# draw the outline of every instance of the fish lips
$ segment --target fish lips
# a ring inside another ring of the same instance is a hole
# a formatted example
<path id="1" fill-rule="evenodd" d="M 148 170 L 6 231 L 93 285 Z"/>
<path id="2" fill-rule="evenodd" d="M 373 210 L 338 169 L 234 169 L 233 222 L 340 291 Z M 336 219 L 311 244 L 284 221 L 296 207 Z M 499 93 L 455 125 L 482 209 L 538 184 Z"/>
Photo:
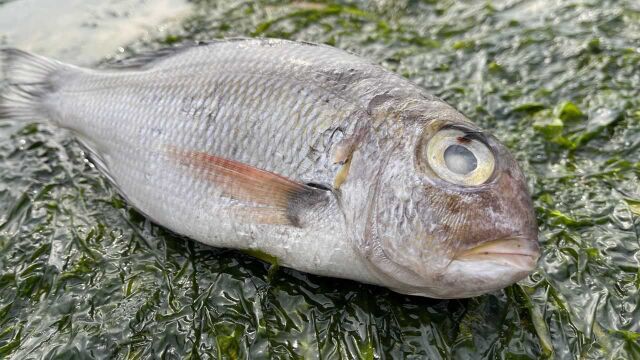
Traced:
<path id="1" fill-rule="evenodd" d="M 407 294 L 445 299 L 464 298 L 472 297 L 498 290 L 517 282 L 528 276 L 536 267 L 540 254 L 539 245 L 532 239 L 514 236 L 514 237 L 486 241 L 477 246 L 459 251 L 455 254 L 448 264 L 437 276 L 438 282 L 429 286 L 422 287 L 416 284 L 406 284 L 406 288 L 399 291 Z"/>
<path id="2" fill-rule="evenodd" d="M 540 255 L 540 250 L 537 241 L 533 241 L 516 237 L 511 238 L 506 238 L 483 242 L 479 245 L 457 252 L 454 256 L 453 261 L 480 262 L 488 262 L 511 267 L 519 271 L 529 272 L 534 270 Z"/>

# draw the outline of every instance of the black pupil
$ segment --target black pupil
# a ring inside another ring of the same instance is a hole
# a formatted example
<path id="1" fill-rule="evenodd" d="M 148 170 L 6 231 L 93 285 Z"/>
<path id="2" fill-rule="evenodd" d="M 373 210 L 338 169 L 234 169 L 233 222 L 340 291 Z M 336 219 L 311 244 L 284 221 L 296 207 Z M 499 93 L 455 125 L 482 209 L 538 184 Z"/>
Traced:
<path id="1" fill-rule="evenodd" d="M 457 174 L 464 175 L 468 174 L 477 168 L 477 160 L 473 153 L 470 150 L 463 146 L 457 145 L 451 145 L 444 151 L 444 159 L 447 167 L 451 171 Z"/>

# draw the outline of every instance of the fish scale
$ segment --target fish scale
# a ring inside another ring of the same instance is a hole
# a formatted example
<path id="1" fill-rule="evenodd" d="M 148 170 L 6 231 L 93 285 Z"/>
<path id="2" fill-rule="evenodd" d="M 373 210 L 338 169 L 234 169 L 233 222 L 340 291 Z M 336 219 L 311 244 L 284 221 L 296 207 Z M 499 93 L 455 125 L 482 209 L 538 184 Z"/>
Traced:
<path id="1" fill-rule="evenodd" d="M 248 91 L 246 96 L 240 101 L 238 97 L 226 104 L 216 121 L 226 125 L 222 126 L 209 126 L 204 133 L 208 135 L 204 137 L 193 137 L 193 133 L 203 133 L 202 128 L 189 126 L 185 121 L 190 121 L 196 124 L 202 124 L 202 119 L 195 118 L 189 119 L 184 119 L 182 124 L 176 127 L 182 131 L 183 139 L 174 134 L 174 139 L 179 143 L 184 143 L 193 148 L 210 147 L 206 150 L 223 155 L 234 157 L 228 150 L 239 140 L 249 146 L 251 141 L 261 140 L 251 130 L 256 129 L 266 134 L 271 133 L 278 133 L 284 138 L 274 141 L 260 142 L 252 147 L 244 147 L 242 154 L 237 160 L 247 162 L 271 170 L 279 170 L 276 165 L 269 168 L 270 159 L 260 158 L 266 153 L 279 153 L 289 157 L 286 161 L 281 161 L 286 167 L 297 161 L 291 158 L 292 151 L 273 149 L 273 144 L 280 144 L 284 147 L 295 145 L 301 146 L 304 141 L 305 135 L 302 127 L 293 128 L 294 132 L 279 131 L 281 127 L 285 126 L 277 116 L 289 118 L 296 114 L 298 104 L 282 93 L 274 93 L 274 104 L 282 109 L 291 109 L 287 111 L 281 111 L 275 112 L 276 116 L 268 117 L 260 117 L 263 121 L 258 126 L 234 127 L 235 131 L 242 132 L 235 137 L 227 135 L 232 132 L 230 128 L 235 122 L 246 125 L 246 121 L 242 122 L 244 113 L 260 114 L 261 110 L 267 113 L 269 101 L 260 102 L 258 96 L 253 96 L 255 92 Z M 139 113 L 135 108 L 141 97 L 147 95 L 148 88 L 136 89 L 134 94 L 130 88 L 124 87 L 124 92 L 110 95 L 107 100 L 122 107 L 118 112 L 121 116 L 123 124 L 116 127 L 123 128 L 126 135 L 138 132 L 140 124 L 147 124 L 155 120 L 143 115 L 134 115 Z M 139 181 L 140 171 L 135 171 L 144 165 L 127 162 L 127 151 L 118 153 L 111 161 L 114 165 L 108 165 L 110 173 L 116 178 L 119 186 L 134 187 Z M 202 84 L 194 83 L 188 83 L 185 78 L 179 80 L 172 86 L 173 90 L 170 95 L 174 100 L 166 111 L 174 117 L 181 114 L 172 113 L 176 108 L 180 108 L 181 104 L 175 103 L 180 101 L 180 95 L 184 99 L 190 95 L 189 89 L 199 89 Z M 105 129 L 99 136 L 109 139 L 121 139 L 114 148 L 137 150 L 141 147 L 150 146 L 149 142 L 142 144 L 136 141 L 130 141 L 126 136 L 109 134 L 109 130 L 115 127 L 105 120 Z M 240 77 L 232 81 L 227 89 L 229 94 L 236 94 L 260 84 L 252 82 L 252 77 Z M 106 88 L 116 86 L 126 86 L 127 80 L 117 77 L 113 77 L 100 84 Z M 143 201 L 128 196 L 129 200 L 144 212 L 149 213 Z M 150 189 L 140 187 L 140 191 L 145 199 L 153 198 Z M 178 195 L 192 195 L 185 193 L 169 197 L 177 202 L 183 202 L 184 198 Z M 105 104 L 90 103 L 90 107 L 104 108 Z M 165 112 L 164 106 L 158 106 L 157 114 Z M 140 75 L 135 74 L 130 82 L 136 83 Z M 171 186 L 161 186 L 160 190 L 168 190 Z M 291 91 L 300 91 L 294 84 Z M 197 143 L 202 142 L 206 144 L 209 139 L 209 146 Z M 270 84 L 267 77 L 264 84 Z M 282 173 L 287 174 L 286 169 L 282 169 Z M 118 176 L 120 172 L 128 175 Z M 184 71 L 188 71 L 189 67 L 184 67 Z M 311 114 L 318 116 L 316 111 Z M 167 206 L 172 207 L 171 201 Z M 275 124 L 273 120 L 281 122 Z M 172 184 L 167 181 L 163 184 Z"/>
<path id="2" fill-rule="evenodd" d="M 256 102 L 250 90 L 245 97 L 235 97 L 227 104 L 226 109 L 229 112 L 223 112 L 216 121 L 222 119 L 227 124 L 231 124 L 242 121 L 243 110 L 248 113 L 259 114 L 253 106 L 260 106 L 267 107 L 269 103 L 274 104 L 280 108 L 296 110 L 297 104 L 289 103 L 296 97 L 287 96 L 286 92 L 274 93 L 276 98 L 274 102 L 265 101 L 261 102 Z M 230 142 L 235 142 L 239 140 L 247 146 L 250 140 L 255 141 L 258 137 L 251 133 L 251 128 L 244 130 L 244 136 L 240 134 L 234 137 L 230 136 L 226 136 L 230 132 L 228 128 L 224 127 L 212 127 L 213 130 L 218 129 L 222 130 L 221 133 L 215 134 L 212 138 L 218 140 L 213 142 L 213 147 L 209 149 L 222 155 L 235 155 L 233 154 L 226 154 L 225 150 L 232 147 Z M 136 104 L 139 100 L 139 96 L 127 92 L 126 82 L 128 78 L 124 77 L 111 76 L 100 85 L 109 88 L 120 85 L 124 86 L 124 93 L 119 100 L 117 95 L 109 100 L 123 107 L 122 114 L 136 114 L 137 112 L 132 109 L 124 108 L 127 103 Z M 239 157 L 238 160 L 248 162 L 264 168 L 270 169 L 268 159 L 262 159 L 258 157 L 266 152 L 274 152 L 287 155 L 287 152 L 276 149 L 270 149 L 269 146 L 272 142 L 258 143 L 258 147 L 243 147 L 243 156 Z M 282 124 L 265 121 L 265 129 L 261 130 L 266 134 L 281 134 L 284 138 L 284 146 L 301 145 L 300 143 L 296 144 L 294 139 L 305 139 L 297 134 L 293 133 L 287 138 L 286 133 L 278 130 L 277 126 Z M 184 94 L 186 89 L 200 89 L 202 84 L 192 84 L 188 83 L 188 77 L 179 77 L 179 79 L 172 84 L 173 92 L 168 93 L 175 101 L 179 101 L 180 94 Z M 247 76 L 244 77 L 240 76 L 235 78 L 227 88 L 229 94 L 235 94 L 254 88 L 251 82 L 252 78 Z M 127 124 L 133 124 L 133 127 L 124 127 L 128 133 L 135 132 L 135 125 L 147 122 L 146 120 L 124 118 Z M 290 118 L 292 114 L 290 113 L 281 114 L 277 111 L 275 115 L 281 115 L 274 120 L 281 122 L 281 118 Z M 143 75 L 137 74 L 133 74 L 130 81 L 134 83 L 138 82 Z M 283 163 L 288 166 L 295 162 L 296 159 L 288 158 Z M 282 169 L 272 166 L 272 170 L 279 170 L 287 174 L 287 168 Z M 175 70 L 189 71 L 191 67 L 184 66 Z M 177 104 L 170 104 L 168 111 L 175 109 Z M 134 88 L 137 93 L 145 94 L 142 90 L 147 90 Z M 113 128 L 109 122 L 104 122 L 107 128 Z M 241 67 L 246 64 L 240 61 L 239 66 Z M 299 91 L 294 84 L 293 91 Z M 171 60 L 167 66 L 174 65 Z M 264 113 L 268 113 L 267 109 L 262 109 Z M 280 143 L 280 139 L 276 139 L 275 143 Z M 109 134 L 102 134 L 103 136 L 110 137 Z M 76 91 L 88 89 L 73 89 Z M 200 119 L 193 119 L 197 122 Z M 127 145 L 123 143 L 117 145 Z M 259 148 L 261 144 L 264 148 Z M 132 91 L 131 87 L 127 90 Z M 316 115 L 315 112 L 310 115 Z M 177 75 L 181 75 L 178 71 Z M 285 84 L 277 84 L 281 86 Z M 154 80 L 161 83 L 161 81 Z"/>
<path id="3" fill-rule="evenodd" d="M 96 70 L 80 68 L 11 49 L 1 50 L 10 84 L 0 99 L 0 114 L 25 120 L 45 119 L 72 132 L 89 151 L 98 169 L 110 180 L 127 202 L 152 220 L 177 233 L 214 246 L 262 251 L 276 258 L 280 264 L 308 272 L 382 285 L 403 293 L 445 298 L 472 296 L 503 287 L 527 275 L 538 256 L 535 219 L 522 174 L 504 147 L 450 106 L 405 79 L 359 57 L 328 46 L 271 39 L 238 39 L 160 50 Z M 466 153 L 454 170 L 446 168 L 449 142 Z M 466 141 L 458 144 L 453 135 Z"/>

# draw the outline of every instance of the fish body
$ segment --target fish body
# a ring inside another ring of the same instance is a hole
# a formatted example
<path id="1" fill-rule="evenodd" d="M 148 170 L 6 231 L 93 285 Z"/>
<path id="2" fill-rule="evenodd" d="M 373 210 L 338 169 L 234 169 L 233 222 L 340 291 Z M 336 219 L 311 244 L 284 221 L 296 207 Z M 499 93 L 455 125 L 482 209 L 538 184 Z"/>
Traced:
<path id="1" fill-rule="evenodd" d="M 261 251 L 277 258 L 280 264 L 310 273 L 350 279 L 385 286 L 402 293 L 441 298 L 469 297 L 504 287 L 524 277 L 534 268 L 538 253 L 536 222 L 522 173 L 504 146 L 446 103 L 407 80 L 363 58 L 328 46 L 272 39 L 236 39 L 170 49 L 132 59 L 105 69 L 85 69 L 12 49 L 2 49 L 5 76 L 9 84 L 0 103 L 0 116 L 29 120 L 43 119 L 71 131 L 90 152 L 94 163 L 133 207 L 155 222 L 185 236 L 212 246 Z"/>

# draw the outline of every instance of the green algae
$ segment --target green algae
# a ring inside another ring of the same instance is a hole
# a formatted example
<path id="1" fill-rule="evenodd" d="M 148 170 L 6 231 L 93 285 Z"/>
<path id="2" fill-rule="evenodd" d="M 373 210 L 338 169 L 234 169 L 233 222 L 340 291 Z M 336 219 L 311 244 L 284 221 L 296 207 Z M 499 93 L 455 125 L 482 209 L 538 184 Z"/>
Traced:
<path id="1" fill-rule="evenodd" d="M 275 266 L 235 251 L 207 247 L 171 233 L 150 222 L 130 208 L 103 179 L 69 135 L 44 125 L 20 124 L 5 118 L 0 125 L 0 357 L 21 358 L 280 358 L 284 359 L 385 358 L 552 358 L 623 359 L 640 358 L 640 186 L 640 9 L 634 1 L 427 1 L 257 2 L 196 0 L 192 16 L 163 33 L 127 46 L 124 56 L 184 41 L 240 36 L 284 37 L 330 44 L 365 56 L 407 77 L 448 101 L 507 144 L 527 174 L 538 217 L 543 254 L 538 270 L 521 283 L 495 293 L 465 300 L 434 300 L 400 295 L 379 287 L 315 276 Z"/>

